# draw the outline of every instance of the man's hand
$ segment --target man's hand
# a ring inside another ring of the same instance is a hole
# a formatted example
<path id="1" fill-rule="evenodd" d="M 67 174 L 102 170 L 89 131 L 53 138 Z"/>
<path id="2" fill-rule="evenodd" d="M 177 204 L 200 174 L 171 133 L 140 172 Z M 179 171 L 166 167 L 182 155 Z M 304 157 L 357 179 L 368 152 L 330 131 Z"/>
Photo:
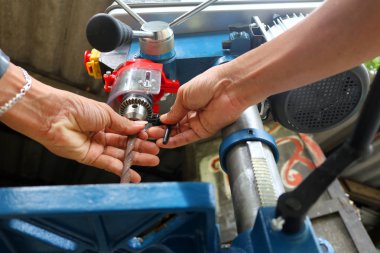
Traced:
<path id="1" fill-rule="evenodd" d="M 233 80 L 227 78 L 221 65 L 210 69 L 202 74 L 194 78 L 179 88 L 176 100 L 170 111 L 160 118 L 163 123 L 173 125 L 171 132 L 171 137 L 165 146 L 161 141 L 165 131 L 163 127 L 153 127 L 148 130 L 149 137 L 157 138 L 157 144 L 161 147 L 172 148 L 185 145 L 213 135 L 222 128 L 234 122 L 245 108 L 237 96 L 234 85 Z"/>

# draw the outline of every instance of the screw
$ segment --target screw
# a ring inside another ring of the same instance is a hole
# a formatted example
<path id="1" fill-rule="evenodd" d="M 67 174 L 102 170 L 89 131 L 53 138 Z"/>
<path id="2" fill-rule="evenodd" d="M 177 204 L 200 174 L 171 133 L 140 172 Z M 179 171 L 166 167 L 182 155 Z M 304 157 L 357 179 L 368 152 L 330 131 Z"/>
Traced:
<path id="1" fill-rule="evenodd" d="M 276 218 L 273 218 L 271 221 L 271 226 L 272 230 L 277 231 L 281 231 L 283 228 L 283 224 L 284 226 L 285 220 L 280 216 Z"/>

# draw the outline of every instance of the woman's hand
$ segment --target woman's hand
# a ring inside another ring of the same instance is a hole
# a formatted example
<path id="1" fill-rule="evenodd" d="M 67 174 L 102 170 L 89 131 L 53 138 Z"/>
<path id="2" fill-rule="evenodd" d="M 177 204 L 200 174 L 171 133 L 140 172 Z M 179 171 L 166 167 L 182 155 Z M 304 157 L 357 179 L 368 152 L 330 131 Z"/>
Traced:
<path id="1" fill-rule="evenodd" d="M 67 158 L 121 175 L 128 136 L 137 134 L 138 138 L 135 143 L 133 165 L 154 166 L 160 162 L 157 156 L 159 149 L 155 143 L 147 141 L 147 135 L 143 130 L 147 122 L 133 122 L 117 114 L 108 105 L 65 91 L 53 88 L 33 79 L 32 86 L 25 96 L 1 117 L 0 120 L 13 129 L 39 142 L 55 154 Z M 4 103 L 17 94 L 25 82 L 20 69 L 12 64 L 0 80 L 0 85 L 3 89 L 0 95 L 0 104 Z M 140 182 L 140 176 L 132 170 L 131 182 Z"/>
<path id="2" fill-rule="evenodd" d="M 56 154 L 89 165 L 106 170 L 118 175 L 121 175 L 126 148 L 128 140 L 127 136 L 137 134 L 138 138 L 134 146 L 133 165 L 150 166 L 154 166 L 158 164 L 159 160 L 157 156 L 159 149 L 155 143 L 147 141 L 147 135 L 143 130 L 147 122 L 138 122 L 131 121 L 115 113 L 108 105 L 66 92 L 60 91 L 60 98 L 63 98 L 62 107 L 57 113 L 53 113 L 49 118 L 49 125 L 45 137 L 40 142 L 51 151 Z M 139 182 L 142 178 L 132 169 L 131 182 Z"/>

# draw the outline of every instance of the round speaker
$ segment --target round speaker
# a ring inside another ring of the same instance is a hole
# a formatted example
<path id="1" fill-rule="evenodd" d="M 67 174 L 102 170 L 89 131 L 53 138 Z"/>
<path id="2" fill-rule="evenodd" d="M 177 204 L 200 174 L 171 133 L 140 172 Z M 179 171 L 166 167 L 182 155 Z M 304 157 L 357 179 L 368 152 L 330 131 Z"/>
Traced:
<path id="1" fill-rule="evenodd" d="M 342 123 L 351 117 L 354 113 L 358 111 L 365 99 L 368 92 L 369 82 L 368 72 L 363 65 L 350 70 L 316 82 L 301 88 L 278 94 L 270 97 L 271 108 L 274 119 L 287 128 L 299 132 L 310 133 L 323 131 L 334 127 Z"/>

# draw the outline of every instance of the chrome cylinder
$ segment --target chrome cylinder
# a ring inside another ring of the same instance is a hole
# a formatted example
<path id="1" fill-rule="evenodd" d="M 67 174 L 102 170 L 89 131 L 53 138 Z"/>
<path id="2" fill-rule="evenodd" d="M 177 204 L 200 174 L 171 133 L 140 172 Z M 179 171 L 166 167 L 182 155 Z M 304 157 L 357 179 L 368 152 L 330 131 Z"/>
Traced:
<path id="1" fill-rule="evenodd" d="M 148 114 L 147 109 L 143 106 L 138 104 L 134 104 L 132 105 L 128 105 L 125 111 L 125 112 L 124 116 L 131 120 L 137 121 L 135 120 L 144 120 L 146 119 Z"/>
<path id="2" fill-rule="evenodd" d="M 153 33 L 153 38 L 140 38 L 140 49 L 142 54 L 145 55 L 157 57 L 166 56 L 170 57 L 174 56 L 174 35 L 173 31 L 169 26 L 169 24 L 164 22 L 158 21 L 152 21 L 142 25 L 141 30 L 145 32 Z"/>

